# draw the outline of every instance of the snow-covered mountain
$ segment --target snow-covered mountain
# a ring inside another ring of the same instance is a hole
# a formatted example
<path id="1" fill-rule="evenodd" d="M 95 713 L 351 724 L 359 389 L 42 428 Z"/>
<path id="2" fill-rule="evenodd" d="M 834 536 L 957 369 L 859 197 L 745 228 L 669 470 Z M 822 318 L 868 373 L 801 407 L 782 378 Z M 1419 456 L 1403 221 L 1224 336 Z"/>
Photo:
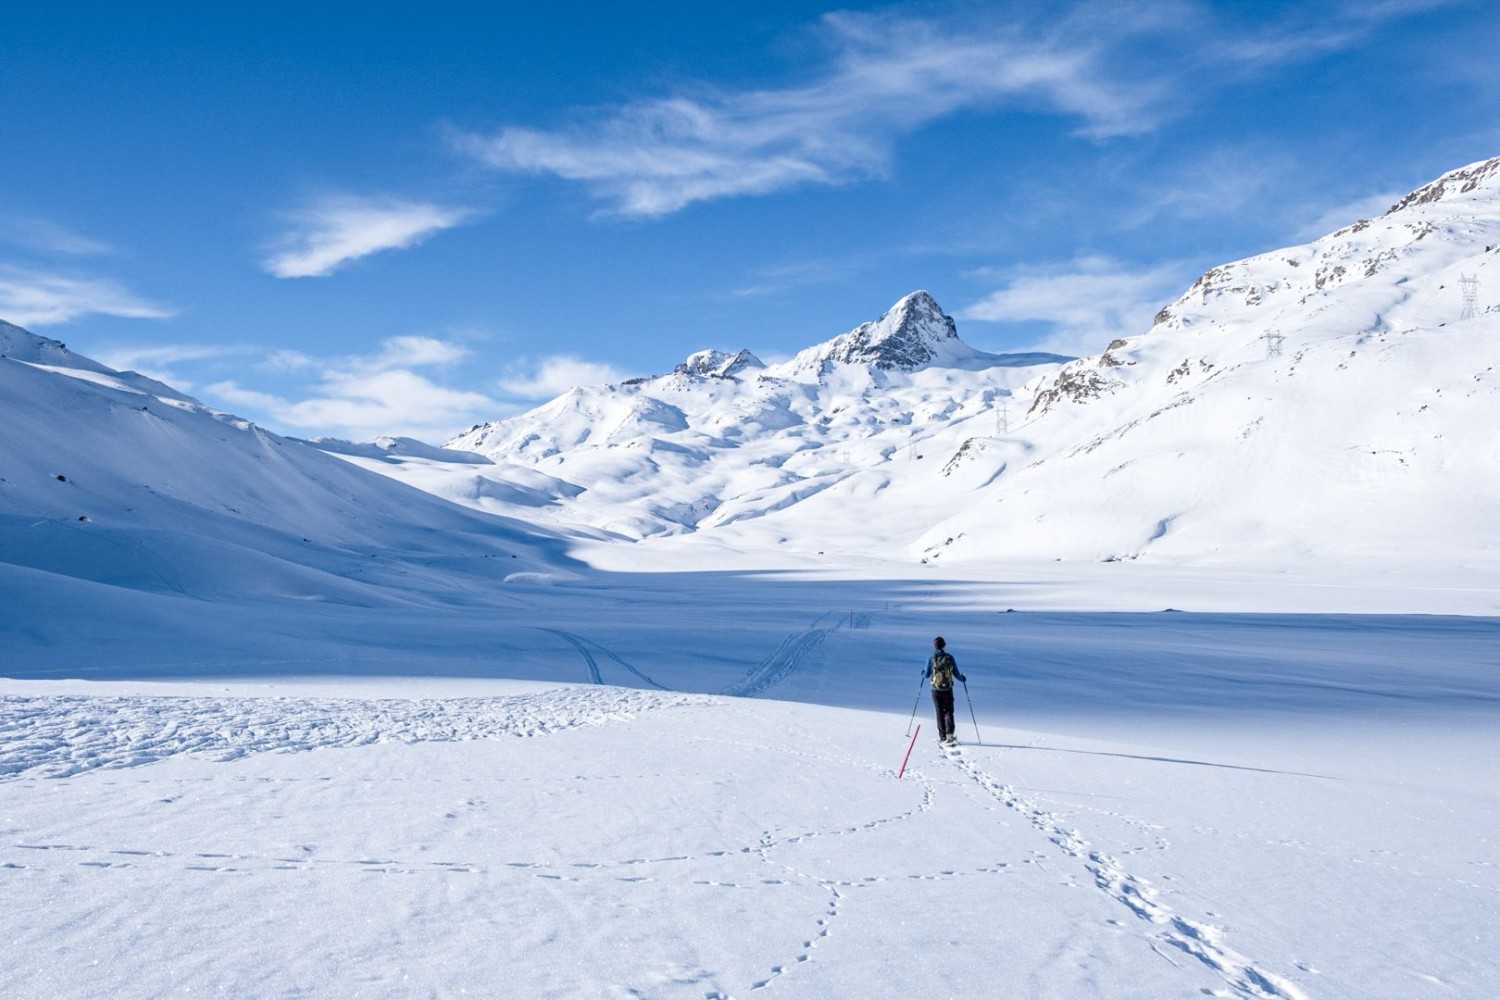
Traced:
<path id="1" fill-rule="evenodd" d="M 1493 565 L 1500 554 L 1500 459 L 1491 430 L 1500 418 L 1500 200 L 1499 157 L 1451 172 L 1405 197 L 1379 219 L 1363 220 L 1316 241 L 1211 269 L 1157 315 L 1153 329 L 1067 366 L 1035 391 L 1019 436 L 1034 448 L 1032 460 L 1002 476 L 971 505 L 927 530 L 917 545 L 931 557 L 1021 556 L 1265 563 L 1337 556 L 1396 567 L 1415 562 Z M 965 475 L 968 482 L 989 482 L 998 462 L 979 459 Z"/>
<path id="2" fill-rule="evenodd" d="M 134 373 L 116 371 L 15 326 L 0 322 L 0 582 L 26 591 L 68 580 L 172 597 L 266 601 L 321 601 L 366 606 L 449 600 L 465 580 L 539 569 L 559 562 L 559 542 L 522 524 L 474 513 L 341 461 L 303 442 L 280 437 L 243 420 L 210 409 L 178 391 Z"/>
<path id="3" fill-rule="evenodd" d="M 1360 221 L 1319 240 L 1214 268 L 1159 314 L 1152 328 L 1071 363 L 1053 356 L 988 355 L 970 348 L 929 294 L 914 292 L 879 319 L 769 366 L 749 352 L 701 351 L 669 373 L 615 385 L 576 388 L 532 412 L 473 428 L 446 446 L 487 456 L 495 464 L 428 476 L 452 497 L 484 492 L 454 482 L 510 481 L 529 471 L 528 516 L 589 526 L 649 544 L 639 551 L 684 553 L 701 544 L 774 562 L 800 554 L 950 563 L 1061 559 L 1293 564 L 1330 555 L 1372 562 L 1495 560 L 1500 536 L 1500 468 L 1490 436 L 1500 417 L 1495 368 L 1499 358 L 1500 158 L 1456 170 L 1403 198 L 1379 219 Z"/>
<path id="4" fill-rule="evenodd" d="M 445 446 L 484 454 L 497 466 L 470 472 L 468 477 L 509 476 L 517 466 L 540 472 L 559 482 L 556 506 L 536 514 L 591 525 L 630 539 L 707 531 L 801 507 L 824 491 L 877 493 L 920 461 L 931 465 L 937 456 L 926 444 L 935 429 L 979 419 L 986 427 L 1020 387 L 1068 360 L 1054 355 L 991 355 L 975 350 L 958 337 L 954 323 L 925 291 L 904 297 L 879 319 L 801 352 L 782 364 L 765 365 L 750 352 L 700 351 L 668 373 L 607 386 L 576 388 L 530 413 L 473 428 Z M 868 540 L 878 547 L 891 534 L 878 526 Z M 864 476 L 874 470 L 883 482 L 869 482 Z M 776 529 L 801 535 L 796 526 Z M 909 523 L 916 510 L 900 512 Z"/>
<path id="5" fill-rule="evenodd" d="M 446 573 L 495 573 L 475 560 L 499 556 L 519 569 L 555 564 L 562 537 L 638 543 L 589 550 L 597 566 L 846 565 L 867 561 L 987 567 L 1019 561 L 1126 560 L 1280 568 L 1333 560 L 1349 565 L 1494 568 L 1500 551 L 1500 462 L 1490 436 L 1500 414 L 1495 368 L 1500 362 L 1500 158 L 1456 170 L 1403 198 L 1379 219 L 1360 221 L 1319 240 L 1214 268 L 1159 314 L 1153 328 L 1088 358 L 987 354 L 969 347 L 930 294 L 914 292 L 873 321 L 770 365 L 747 350 L 698 352 L 665 374 L 573 390 L 531 412 L 474 428 L 440 448 L 395 438 L 369 445 L 285 440 L 137 374 L 114 371 L 16 327 L 0 324 L 0 407 L 7 427 L 0 470 L 0 530 L 6 564 L 151 591 L 377 602 L 408 591 L 454 594 Z M 425 493 L 516 520 L 475 516 Z"/>

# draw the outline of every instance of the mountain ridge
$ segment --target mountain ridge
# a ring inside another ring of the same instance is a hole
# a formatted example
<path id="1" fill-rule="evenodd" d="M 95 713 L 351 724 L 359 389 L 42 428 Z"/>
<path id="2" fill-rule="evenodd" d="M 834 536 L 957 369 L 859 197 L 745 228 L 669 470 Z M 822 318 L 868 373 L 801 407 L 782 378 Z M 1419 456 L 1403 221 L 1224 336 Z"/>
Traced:
<path id="1" fill-rule="evenodd" d="M 1389 211 L 1314 240 L 1210 268 L 1158 314 L 1151 328 L 1082 359 L 976 352 L 929 293 L 913 292 L 871 321 L 768 366 L 750 352 L 700 351 L 669 372 L 615 385 L 576 387 L 530 412 L 472 428 L 441 449 L 395 438 L 369 445 L 284 439 L 136 373 L 115 371 L 11 324 L 0 325 L 0 393 L 17 471 L 0 477 L 0 518 L 12 564 L 149 589 L 212 586 L 199 563 L 184 577 L 192 546 L 236 546 L 257 552 L 258 593 L 325 590 L 347 601 L 378 600 L 365 559 L 382 550 L 514 555 L 544 573 L 570 544 L 599 564 L 814 566 L 870 562 L 987 567 L 1037 560 L 1136 561 L 1285 568 L 1333 559 L 1374 566 L 1500 566 L 1500 463 L 1488 432 L 1500 416 L 1500 157 L 1452 170 L 1396 202 Z M 140 566 L 108 554 L 145 530 L 163 547 Z M 507 518 L 477 518 L 423 494 Z M 394 487 L 349 465 L 419 488 Z"/>
<path id="2" fill-rule="evenodd" d="M 6 323 L 0 326 L 0 421 L 6 428 L 4 468 L 0 470 L 0 573 L 25 571 L 171 598 L 284 602 L 316 601 L 358 606 L 399 605 L 449 599 L 451 578 L 495 573 L 504 557 L 506 570 L 569 571 L 560 540 L 514 520 L 481 515 L 360 469 L 302 441 L 282 437 L 136 373 L 121 372 L 70 351 L 61 343 Z M 453 571 L 416 568 L 439 557 L 455 561 Z"/>
<path id="3" fill-rule="evenodd" d="M 1414 190 L 1377 219 L 1360 220 L 1319 239 L 1211 268 L 1159 312 L 1149 331 L 1112 340 L 1099 355 L 1003 370 L 971 350 L 926 292 L 905 297 L 880 318 L 775 364 L 713 382 L 683 374 L 637 380 L 629 387 L 582 387 L 541 408 L 450 441 L 493 459 L 496 472 L 524 467 L 568 482 L 576 494 L 543 507 L 541 516 L 579 522 L 674 554 L 702 543 L 711 552 L 824 553 L 936 563 L 1043 559 L 1233 561 L 1294 565 L 1325 557 L 1422 559 L 1421 550 L 1493 560 L 1500 521 L 1470 497 L 1500 490 L 1500 474 L 1475 428 L 1500 417 L 1494 392 L 1495 306 L 1460 324 L 1462 276 L 1490 288 L 1500 231 L 1500 157 L 1464 166 Z M 937 350 L 881 355 L 881 335 L 921 331 L 900 341 Z M 1422 509 L 1447 530 L 1422 526 Z"/>

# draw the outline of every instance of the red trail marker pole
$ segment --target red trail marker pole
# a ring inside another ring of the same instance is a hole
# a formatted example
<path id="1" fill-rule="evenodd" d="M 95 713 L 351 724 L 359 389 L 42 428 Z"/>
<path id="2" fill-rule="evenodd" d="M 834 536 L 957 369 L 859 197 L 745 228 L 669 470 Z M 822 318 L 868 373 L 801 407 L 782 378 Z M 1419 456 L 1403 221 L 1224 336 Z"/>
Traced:
<path id="1" fill-rule="evenodd" d="M 903 762 L 898 772 L 898 780 L 904 775 L 904 771 L 917 738 L 920 733 L 921 724 L 918 724 L 915 731 L 912 736 L 907 753 L 903 759 Z"/>

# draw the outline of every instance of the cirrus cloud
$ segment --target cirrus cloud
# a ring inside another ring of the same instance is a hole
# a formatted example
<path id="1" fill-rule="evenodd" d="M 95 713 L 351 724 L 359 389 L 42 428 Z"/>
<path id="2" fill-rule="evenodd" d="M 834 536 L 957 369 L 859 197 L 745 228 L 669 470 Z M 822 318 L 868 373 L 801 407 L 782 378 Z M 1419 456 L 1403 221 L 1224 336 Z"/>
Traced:
<path id="1" fill-rule="evenodd" d="M 80 276 L 0 264 L 0 318 L 24 326 L 45 326 L 63 323 L 88 315 L 105 315 L 130 318 L 167 318 L 174 315 L 173 310 L 141 298 L 113 280 L 90 276 Z"/>
<path id="2" fill-rule="evenodd" d="M 1131 268 L 1115 260 L 1094 256 L 1055 266 L 1018 268 L 1005 275 L 1006 285 L 957 312 L 963 320 L 996 323 L 1040 324 L 1046 332 L 1033 349 L 1080 356 L 1100 352 L 1110 340 L 1144 333 L 1161 307 L 1181 294 L 1191 278 L 1191 269 L 1177 264 L 1162 264 L 1145 268 Z"/>
<path id="3" fill-rule="evenodd" d="M 111 253 L 113 249 L 110 245 L 45 218 L 35 216 L 13 215 L 0 215 L 0 241 L 45 255 L 78 256 L 93 256 Z"/>
<path id="4" fill-rule="evenodd" d="M 555 355 L 550 357 L 524 360 L 516 363 L 508 374 L 498 382 L 499 387 L 510 395 L 530 400 L 550 398 L 561 394 L 574 387 L 615 383 L 623 380 L 626 376 L 608 364 L 587 361 L 573 355 Z"/>
<path id="5" fill-rule="evenodd" d="M 281 350 L 270 354 L 259 369 L 272 376 L 297 376 L 307 388 L 294 399 L 284 387 L 272 393 L 246 384 L 239 378 L 218 381 L 205 387 L 203 394 L 217 404 L 247 410 L 252 416 L 306 433 L 369 440 L 384 433 L 441 441 L 479 420 L 495 418 L 505 407 L 484 392 L 443 384 L 432 370 L 452 369 L 471 355 L 467 347 L 449 340 L 420 334 L 385 338 L 372 353 L 323 359 L 299 352 Z"/>
<path id="6" fill-rule="evenodd" d="M 325 277 L 350 262 L 381 251 L 411 247 L 437 233 L 464 223 L 476 214 L 471 210 L 412 200 L 339 196 L 326 198 L 307 208 L 286 215 L 290 227 L 277 242 L 278 248 L 263 260 L 262 267 L 277 278 Z"/>
<path id="7" fill-rule="evenodd" d="M 833 13 L 821 20 L 833 57 L 818 77 L 801 86 L 733 92 L 711 88 L 627 104 L 575 126 L 549 130 L 509 126 L 495 134 L 459 133 L 453 139 L 456 148 L 500 172 L 550 175 L 581 182 L 623 216 L 663 216 L 696 202 L 731 196 L 761 194 L 808 184 L 840 184 L 886 173 L 896 138 L 955 112 L 1006 105 L 1074 118 L 1080 134 L 1098 139 L 1138 133 L 1156 125 L 1162 89 L 1145 78 L 1128 82 L 1108 70 L 1095 45 L 1065 42 L 1009 22 L 941 22 L 889 14 Z"/>
<path id="8" fill-rule="evenodd" d="M 442 441 L 474 422 L 494 416 L 500 405 L 485 394 L 442 386 L 423 375 L 411 371 L 393 370 L 357 377 L 330 372 L 318 395 L 295 401 L 240 385 L 231 379 L 206 387 L 206 393 L 230 405 L 270 414 L 281 424 L 320 434 L 330 434 L 358 441 L 386 434 Z"/>
<path id="9" fill-rule="evenodd" d="M 1079 137 L 1099 142 L 1149 133 L 1212 95 L 1296 63 L 1319 60 L 1356 48 L 1393 23 L 1466 2 L 1462 0 L 1379 0 L 1271 10 L 1186 0 L 1080 0 L 1042 6 L 1015 1 L 980 5 L 943 4 L 823 15 L 814 32 L 826 51 L 790 84 L 735 89 L 705 82 L 595 110 L 581 110 L 566 121 L 535 128 L 513 123 L 497 130 L 453 130 L 453 148 L 500 173 L 554 177 L 578 183 L 611 214 L 640 218 L 660 217 L 714 199 L 762 195 L 813 185 L 842 185 L 889 175 L 901 140 L 940 120 L 961 114 L 1044 116 L 1061 120 Z"/>

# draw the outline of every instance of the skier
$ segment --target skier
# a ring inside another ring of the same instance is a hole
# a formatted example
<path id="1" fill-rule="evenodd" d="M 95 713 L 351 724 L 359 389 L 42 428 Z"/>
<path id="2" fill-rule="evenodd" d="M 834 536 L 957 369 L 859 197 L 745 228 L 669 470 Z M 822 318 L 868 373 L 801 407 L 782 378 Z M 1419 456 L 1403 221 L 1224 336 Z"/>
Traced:
<path id="1" fill-rule="evenodd" d="M 939 730 L 938 741 L 947 744 L 956 744 L 954 716 L 954 692 L 952 686 L 955 678 L 962 683 L 966 683 L 966 677 L 958 671 L 954 657 L 945 650 L 945 639 L 938 635 L 933 641 L 934 651 L 928 660 L 922 676 L 930 681 Z"/>

